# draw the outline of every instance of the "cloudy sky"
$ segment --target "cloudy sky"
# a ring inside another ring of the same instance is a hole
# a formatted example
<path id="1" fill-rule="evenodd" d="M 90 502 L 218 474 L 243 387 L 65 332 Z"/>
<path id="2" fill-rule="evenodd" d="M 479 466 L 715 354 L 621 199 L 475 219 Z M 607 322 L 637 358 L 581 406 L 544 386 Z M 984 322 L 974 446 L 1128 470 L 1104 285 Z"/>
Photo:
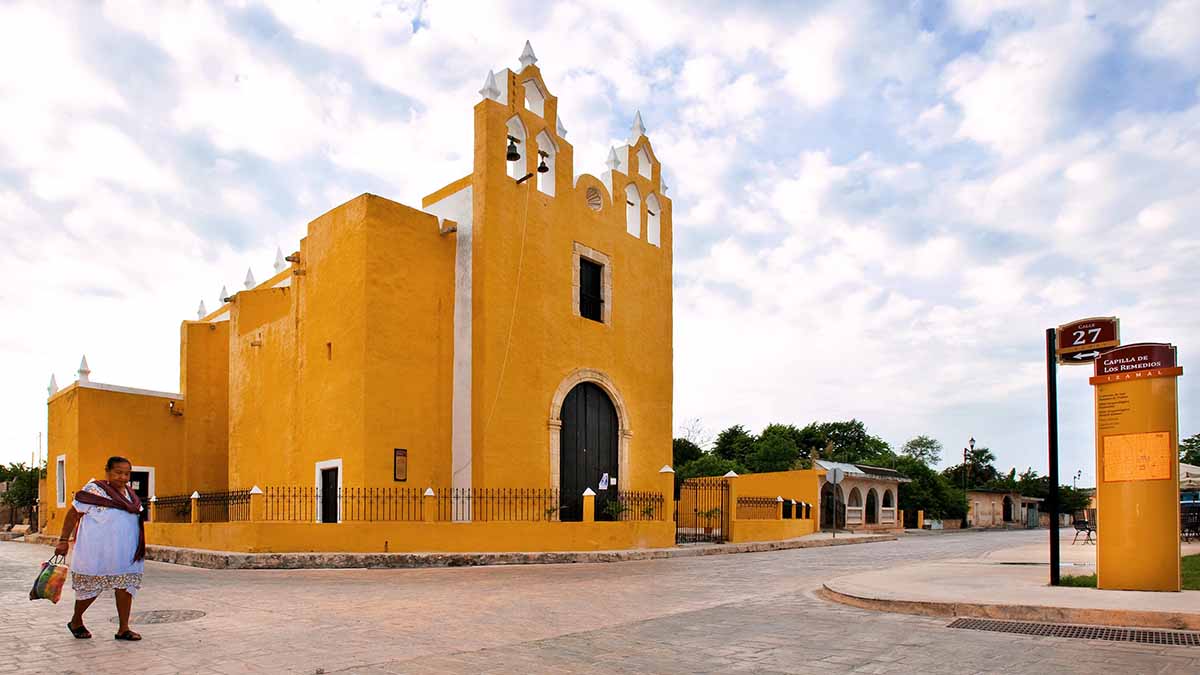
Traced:
<path id="1" fill-rule="evenodd" d="M 514 66 L 526 38 L 531 41 L 575 147 L 576 173 L 600 173 L 608 147 L 626 138 L 634 111 L 640 108 L 675 199 L 675 426 L 697 417 L 708 427 L 858 418 L 896 447 L 917 433 L 935 436 L 954 454 L 971 435 L 997 452 L 1000 466 L 1045 469 L 1044 329 L 1079 317 L 1119 315 L 1124 341 L 1174 341 L 1186 370 L 1200 348 L 1200 12 L 1197 0 L 1152 3 L 1015 0 L 887 3 L 301 2 L 279 0 L 260 3 L 0 3 L 0 371 L 0 461 L 28 459 L 45 424 L 45 388 L 51 374 L 68 384 L 85 351 L 97 381 L 171 391 L 178 389 L 178 330 L 203 298 L 212 309 L 222 285 L 238 288 L 249 265 L 260 280 L 269 275 L 276 246 L 293 251 L 309 220 L 358 194 L 372 192 L 407 204 L 471 170 L 472 110 L 488 70 Z M 1063 477 L 1082 469 L 1082 485 L 1093 483 L 1092 398 L 1086 368 L 1063 368 L 1060 377 Z M 1200 371 L 1181 379 L 1181 432 L 1200 433 Z"/>

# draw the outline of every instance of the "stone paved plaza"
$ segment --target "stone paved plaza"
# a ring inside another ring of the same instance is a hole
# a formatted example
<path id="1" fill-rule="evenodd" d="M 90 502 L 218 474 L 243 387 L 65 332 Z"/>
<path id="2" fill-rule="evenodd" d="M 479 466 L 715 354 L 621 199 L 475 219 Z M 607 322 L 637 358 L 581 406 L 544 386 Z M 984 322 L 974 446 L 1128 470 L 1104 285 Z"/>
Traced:
<path id="1" fill-rule="evenodd" d="M 73 598 L 68 590 L 59 606 L 26 600 L 30 582 L 49 547 L 0 542 L 0 588 L 4 609 L 0 630 L 0 672 L 91 673 L 562 673 L 1121 673 L 1200 673 L 1200 648 L 1030 637 L 947 628 L 948 620 L 872 612 L 829 603 L 812 595 L 822 581 L 851 572 L 928 559 L 976 556 L 988 551 L 1043 541 L 1045 531 L 908 536 L 898 541 L 839 547 L 624 563 L 404 570 L 214 571 L 148 562 L 145 586 L 133 610 L 195 610 L 206 615 L 186 622 L 135 625 L 147 639 L 135 644 L 112 641 L 112 597 L 101 598 L 87 617 L 93 640 L 73 640 L 65 628 Z"/>

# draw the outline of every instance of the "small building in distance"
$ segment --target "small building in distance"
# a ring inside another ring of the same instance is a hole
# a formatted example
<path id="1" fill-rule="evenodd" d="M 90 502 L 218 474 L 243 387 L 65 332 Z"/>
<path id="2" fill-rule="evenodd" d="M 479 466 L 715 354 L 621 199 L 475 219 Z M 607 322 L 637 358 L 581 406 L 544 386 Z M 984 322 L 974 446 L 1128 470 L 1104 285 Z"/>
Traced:
<path id="1" fill-rule="evenodd" d="M 967 491 L 968 509 L 967 517 L 968 527 L 983 528 L 1032 528 L 1039 527 L 1038 505 L 1044 500 L 1037 498 L 1022 496 L 1019 492 L 981 488 L 974 488 Z"/>
<path id="2" fill-rule="evenodd" d="M 856 531 L 902 529 L 903 525 L 898 515 L 898 485 L 911 480 L 892 469 L 824 460 L 815 460 L 815 467 L 826 471 L 821 480 L 820 499 L 820 528 L 825 529 L 845 529 Z M 829 480 L 829 474 L 835 469 L 841 469 L 845 477 L 836 488 Z"/>

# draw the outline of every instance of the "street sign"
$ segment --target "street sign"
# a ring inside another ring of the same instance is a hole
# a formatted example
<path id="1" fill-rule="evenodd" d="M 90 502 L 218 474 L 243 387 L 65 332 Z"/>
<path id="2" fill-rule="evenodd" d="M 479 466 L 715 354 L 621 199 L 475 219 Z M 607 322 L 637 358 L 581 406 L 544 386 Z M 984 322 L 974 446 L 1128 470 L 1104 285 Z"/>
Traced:
<path id="1" fill-rule="evenodd" d="M 1177 369 L 1176 350 L 1173 345 L 1162 343 L 1136 343 L 1107 351 L 1095 361 L 1093 378 L 1090 383 L 1097 384 L 1126 380 L 1178 375 Z"/>
<path id="2" fill-rule="evenodd" d="M 1115 317 L 1093 317 L 1062 325 L 1056 329 L 1055 352 L 1058 364 L 1069 365 L 1084 365 L 1094 362 L 1105 349 L 1120 346 L 1119 319 Z"/>
<path id="3" fill-rule="evenodd" d="M 833 468 L 829 473 L 829 481 L 835 485 L 839 484 L 843 481 L 844 475 L 844 471 L 839 468 Z"/>

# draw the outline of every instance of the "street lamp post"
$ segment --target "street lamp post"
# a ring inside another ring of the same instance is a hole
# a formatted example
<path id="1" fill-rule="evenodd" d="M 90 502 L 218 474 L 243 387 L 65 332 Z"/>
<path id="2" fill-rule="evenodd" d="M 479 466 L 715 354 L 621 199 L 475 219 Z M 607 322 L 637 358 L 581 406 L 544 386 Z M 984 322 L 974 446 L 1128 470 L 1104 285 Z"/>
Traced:
<path id="1" fill-rule="evenodd" d="M 964 499 L 966 502 L 966 507 L 969 513 L 970 503 L 967 495 L 969 466 L 968 461 L 968 448 L 964 448 L 963 475 L 963 481 Z M 975 440 L 973 436 L 969 439 L 968 446 L 970 451 L 973 451 L 975 446 Z M 968 526 L 971 524 L 968 520 Z"/>

